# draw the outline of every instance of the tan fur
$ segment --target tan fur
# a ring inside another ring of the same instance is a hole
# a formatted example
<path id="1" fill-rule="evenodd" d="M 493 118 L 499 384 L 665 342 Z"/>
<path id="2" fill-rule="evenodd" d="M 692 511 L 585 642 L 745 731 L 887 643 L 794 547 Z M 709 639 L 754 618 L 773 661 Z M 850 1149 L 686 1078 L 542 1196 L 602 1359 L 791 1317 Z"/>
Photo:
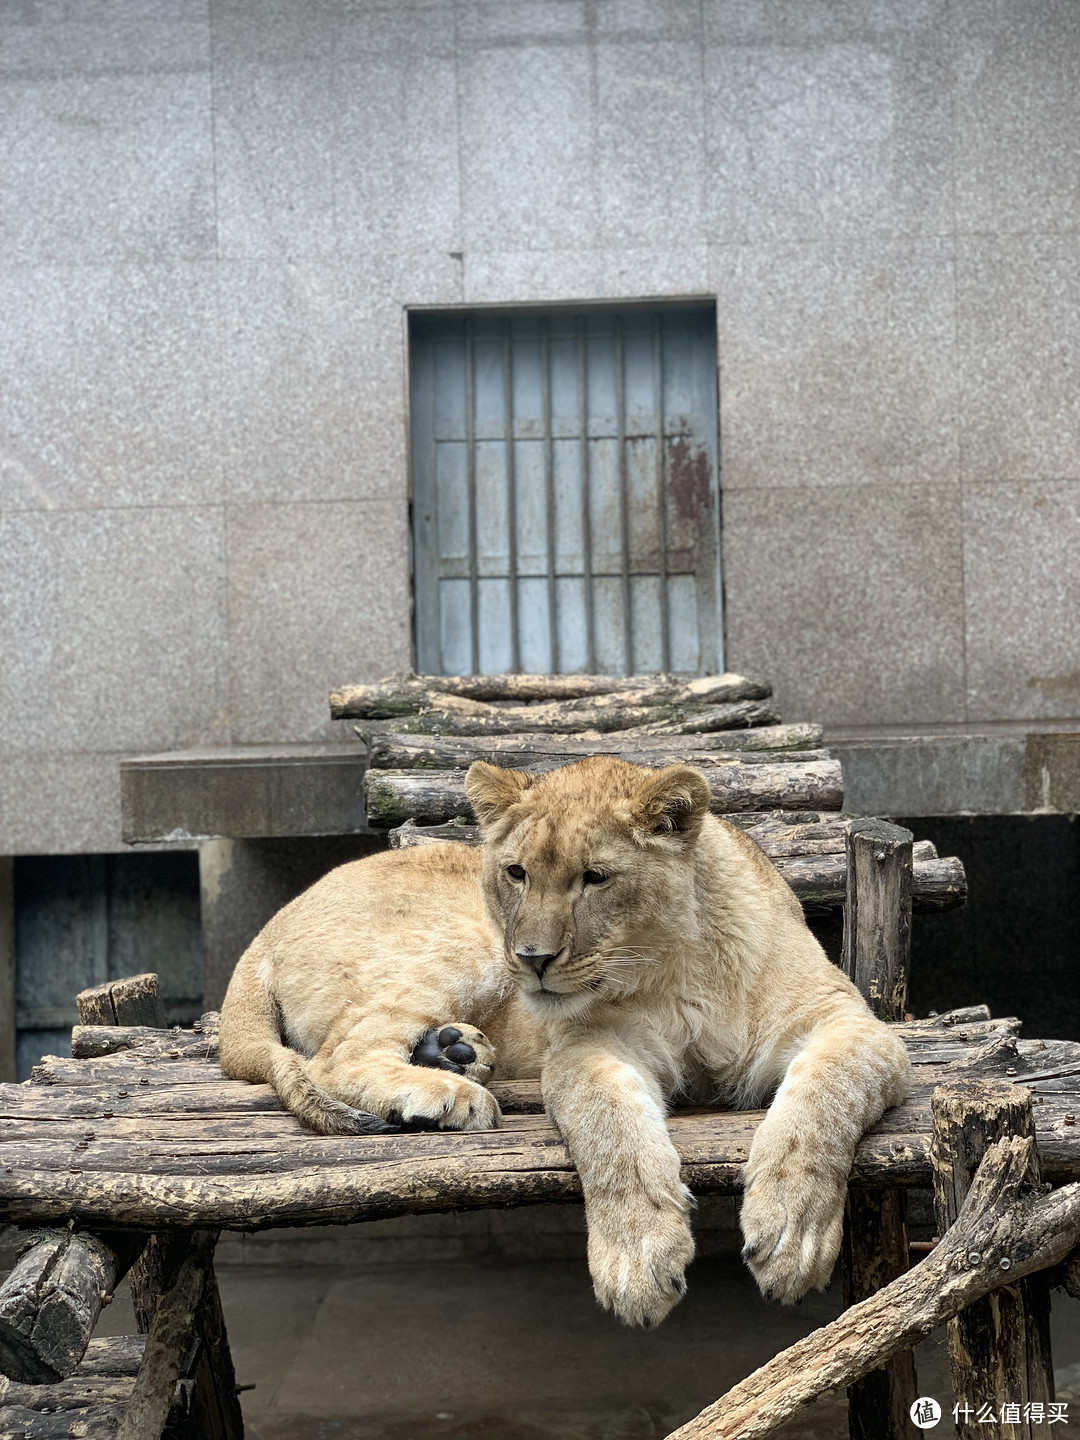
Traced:
<path id="1" fill-rule="evenodd" d="M 408 1063 L 422 1032 L 445 1024 L 480 1026 L 495 1046 L 497 1078 L 540 1075 L 546 1105 L 580 1173 L 588 1216 L 590 1266 L 598 1299 L 628 1323 L 656 1324 L 678 1300 L 693 1247 L 688 1220 L 690 1201 L 663 1118 L 672 1099 L 754 1106 L 774 1097 L 745 1165 L 742 1217 L 746 1257 L 764 1293 L 788 1302 L 827 1282 L 839 1247 L 847 1176 L 861 1133 L 904 1094 L 910 1069 L 902 1042 L 878 1021 L 810 934 L 793 893 L 750 839 L 710 814 L 704 777 L 682 765 L 652 773 L 611 757 L 594 757 L 537 778 L 477 762 L 467 776 L 467 794 L 486 832 L 482 853 L 454 843 L 387 853 L 340 867 L 278 914 L 240 960 L 222 1011 L 221 1054 L 226 1074 L 273 1083 L 284 1103 L 309 1125 L 329 1133 L 353 1127 L 353 1107 L 388 1117 L 425 1117 L 448 1129 L 497 1125 L 499 1108 L 476 1072 L 476 1079 Z"/>

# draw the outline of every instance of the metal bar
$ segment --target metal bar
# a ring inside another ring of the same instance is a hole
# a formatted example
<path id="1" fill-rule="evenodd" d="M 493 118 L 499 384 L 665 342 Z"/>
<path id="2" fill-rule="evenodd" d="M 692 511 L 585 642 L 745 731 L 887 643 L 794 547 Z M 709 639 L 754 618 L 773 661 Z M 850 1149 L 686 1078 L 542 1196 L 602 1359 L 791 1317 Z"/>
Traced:
<path id="1" fill-rule="evenodd" d="M 653 350 L 656 397 L 658 520 L 659 536 L 658 572 L 660 600 L 661 652 L 661 668 L 666 674 L 670 669 L 670 627 L 667 564 L 667 522 L 665 468 L 665 421 L 663 387 L 664 381 L 662 343 L 662 315 L 656 314 L 653 318 Z"/>
<path id="2" fill-rule="evenodd" d="M 479 628 L 476 487 L 474 348 L 472 320 L 468 317 L 465 321 L 465 353 L 466 399 L 465 429 L 467 462 L 470 617 L 471 673 L 476 674 L 479 669 Z"/>
<path id="3" fill-rule="evenodd" d="M 544 436 L 544 456 L 547 526 L 548 604 L 551 673 L 560 673 L 560 662 L 557 623 L 555 500 L 554 484 L 550 357 L 550 322 L 544 317 L 540 326 L 542 396 Z"/>
<path id="4" fill-rule="evenodd" d="M 631 622 L 630 556 L 629 535 L 629 510 L 626 456 L 624 374 L 623 334 L 621 318 L 617 316 L 614 321 L 614 344 L 616 423 L 617 436 L 621 556 L 621 583 L 624 636 L 625 674 L 633 674 Z"/>
<path id="5" fill-rule="evenodd" d="M 587 641 L 587 673 L 596 673 L 595 619 L 592 570 L 591 565 L 592 556 L 588 419 L 587 355 L 584 316 L 578 316 L 575 321 L 578 367 L 578 393 L 581 436 L 582 567 Z"/>
<path id="6" fill-rule="evenodd" d="M 506 319 L 501 325 L 503 358 L 504 402 L 504 420 L 508 505 L 508 562 L 511 638 L 511 672 L 520 672 L 520 642 L 518 604 L 517 528 L 516 483 L 514 443 L 512 340 L 510 320 Z"/>

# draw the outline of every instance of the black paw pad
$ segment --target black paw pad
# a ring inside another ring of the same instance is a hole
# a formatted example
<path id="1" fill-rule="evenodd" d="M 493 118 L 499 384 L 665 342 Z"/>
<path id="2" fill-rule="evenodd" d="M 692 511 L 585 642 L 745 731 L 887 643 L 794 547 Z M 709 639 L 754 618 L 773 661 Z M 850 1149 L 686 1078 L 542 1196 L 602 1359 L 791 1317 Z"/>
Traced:
<path id="1" fill-rule="evenodd" d="M 425 1032 L 415 1046 L 410 1058 L 411 1063 L 430 1068 L 441 1068 L 457 1074 L 464 1074 L 466 1066 L 475 1062 L 476 1053 L 473 1047 L 461 1040 L 461 1031 L 450 1025 L 439 1031 L 431 1030 Z"/>

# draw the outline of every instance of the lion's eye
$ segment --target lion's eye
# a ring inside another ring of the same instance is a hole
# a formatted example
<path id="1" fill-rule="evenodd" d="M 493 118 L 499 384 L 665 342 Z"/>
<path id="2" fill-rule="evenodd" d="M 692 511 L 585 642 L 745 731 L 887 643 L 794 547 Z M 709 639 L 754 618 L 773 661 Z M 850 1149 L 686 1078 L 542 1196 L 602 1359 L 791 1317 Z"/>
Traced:
<path id="1" fill-rule="evenodd" d="M 506 874 L 515 881 L 523 881 L 526 877 L 526 871 L 522 866 L 515 864 L 506 866 Z"/>
<path id="2" fill-rule="evenodd" d="M 582 877 L 584 885 L 598 885 L 603 883 L 610 877 L 604 872 L 593 869 L 589 869 L 584 872 Z"/>

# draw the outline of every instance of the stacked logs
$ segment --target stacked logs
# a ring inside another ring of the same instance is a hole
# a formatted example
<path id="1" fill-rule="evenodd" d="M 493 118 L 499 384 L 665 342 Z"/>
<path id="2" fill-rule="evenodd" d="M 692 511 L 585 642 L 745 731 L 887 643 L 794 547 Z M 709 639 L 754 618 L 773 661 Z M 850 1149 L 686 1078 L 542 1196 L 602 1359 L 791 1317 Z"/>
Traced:
<path id="1" fill-rule="evenodd" d="M 820 747 L 822 727 L 810 724 L 781 724 L 767 683 L 730 673 L 690 679 L 669 675 L 615 677 L 570 675 L 396 676 L 373 684 L 340 688 L 331 694 L 332 715 L 360 721 L 355 728 L 369 746 L 364 798 L 370 826 L 388 831 L 392 848 L 450 839 L 479 844 L 479 834 L 465 792 L 465 771 L 477 760 L 540 774 L 592 754 L 612 754 L 647 768 L 687 763 L 702 772 L 709 784 L 713 810 L 748 828 L 812 914 L 843 905 L 846 891 L 846 820 L 838 815 L 844 801 L 841 765 Z M 913 848 L 912 895 L 916 909 L 947 909 L 963 902 L 966 890 L 963 867 L 954 857 L 939 858 L 929 841 Z"/>
<path id="2" fill-rule="evenodd" d="M 613 753 L 640 765 L 696 764 L 708 774 L 716 812 L 727 813 L 776 808 L 837 810 L 843 801 L 840 767 L 825 751 L 814 749 L 822 734 L 818 725 L 781 726 L 766 683 L 731 673 L 690 679 L 667 675 L 629 677 L 508 675 L 453 677 L 407 675 L 331 693 L 332 716 L 359 719 L 356 731 L 369 745 L 366 793 L 369 824 L 389 829 L 411 819 L 431 825 L 471 815 L 464 791 L 464 771 L 477 758 L 540 773 L 592 753 Z"/>

